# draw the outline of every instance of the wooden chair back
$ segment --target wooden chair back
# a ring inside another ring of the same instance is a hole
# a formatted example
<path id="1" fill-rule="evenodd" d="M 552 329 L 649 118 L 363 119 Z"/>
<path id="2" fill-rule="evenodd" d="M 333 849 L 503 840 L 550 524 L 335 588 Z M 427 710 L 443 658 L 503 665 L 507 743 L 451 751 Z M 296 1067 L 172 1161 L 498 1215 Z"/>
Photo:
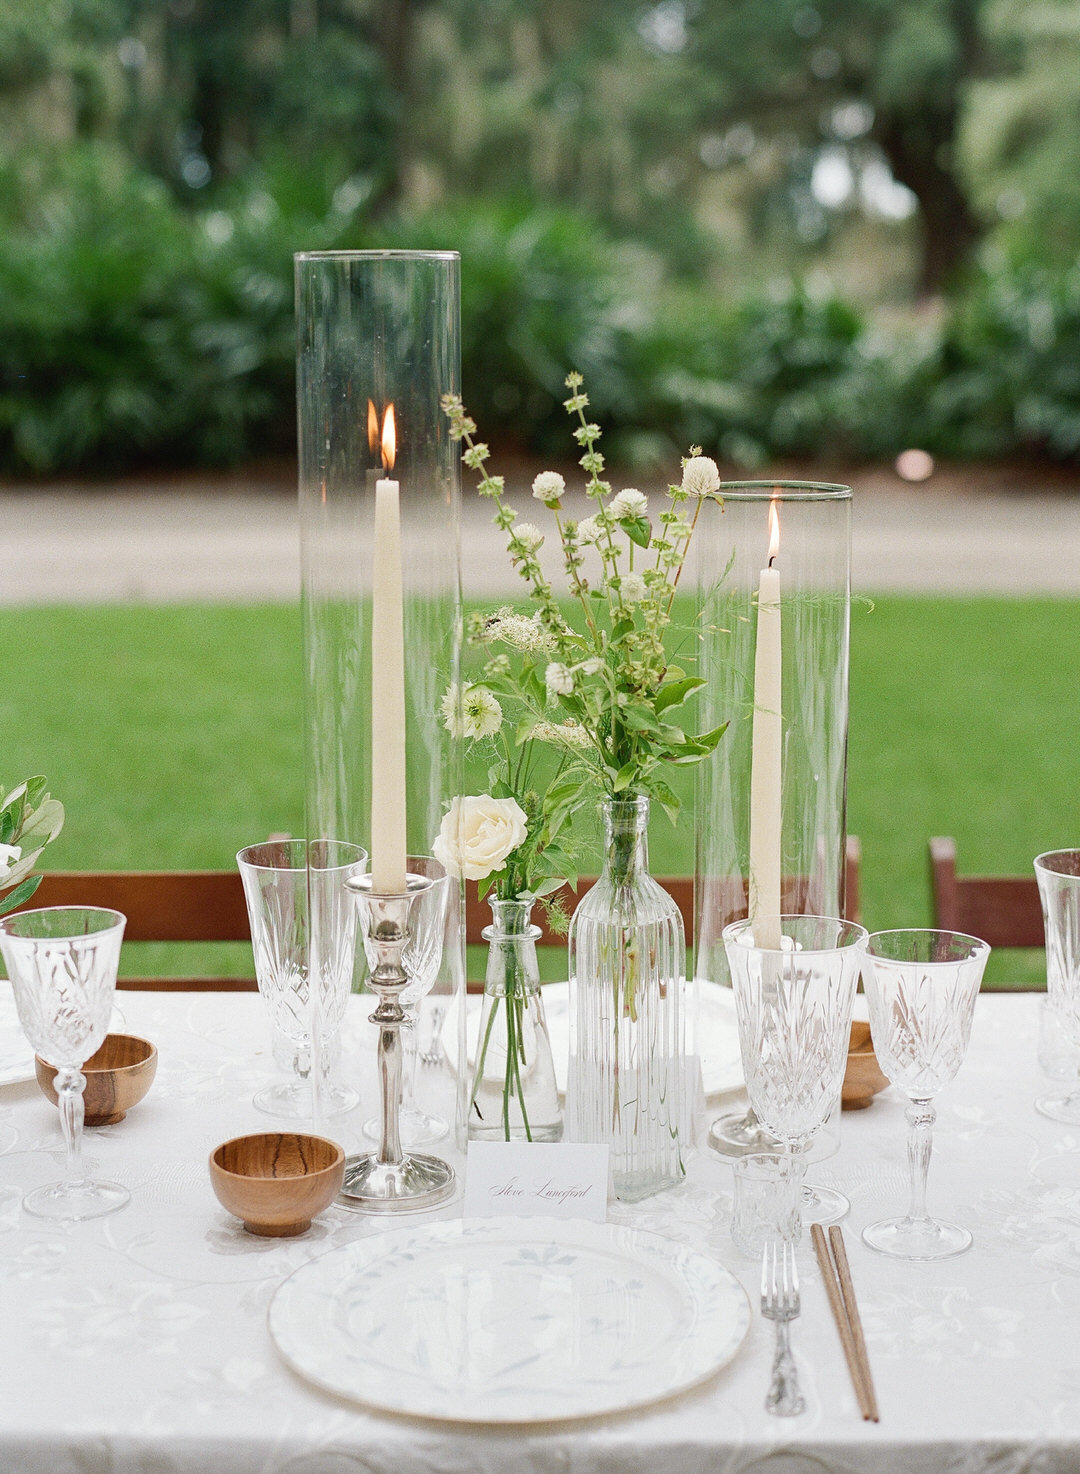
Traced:
<path id="1" fill-rule="evenodd" d="M 207 871 L 111 871 L 97 872 L 47 871 L 26 908 L 72 905 L 113 908 L 126 915 L 125 942 L 251 942 L 242 881 L 238 869 Z M 256 991 L 255 977 L 122 977 L 118 979 L 117 988 L 159 991 Z"/>
<path id="2" fill-rule="evenodd" d="M 1043 948 L 1045 940 L 1043 920 L 1037 882 L 1034 876 L 962 876 L 957 873 L 956 843 L 952 837 L 934 837 L 929 840 L 929 852 L 934 927 L 977 936 L 997 948 Z"/>
<path id="3" fill-rule="evenodd" d="M 846 919 L 858 921 L 860 913 L 859 873 L 862 847 L 858 838 L 852 835 L 847 841 L 845 882 L 846 886 Z M 676 902 L 682 915 L 687 938 L 694 936 L 694 877 L 656 877 Z M 469 945 L 480 944 L 482 929 L 490 923 L 491 915 L 487 902 L 478 899 L 476 882 L 468 882 L 466 888 L 466 937 Z M 577 893 L 565 886 L 559 894 L 567 911 L 571 912 L 582 897 L 596 882 L 596 877 L 579 877 Z M 533 919 L 543 932 L 537 942 L 539 946 L 566 946 L 566 938 L 550 931 L 542 908 L 537 908 Z M 791 892 L 793 896 L 800 890 L 798 884 L 792 881 Z M 741 914 L 745 914 L 745 898 L 744 894 Z"/>

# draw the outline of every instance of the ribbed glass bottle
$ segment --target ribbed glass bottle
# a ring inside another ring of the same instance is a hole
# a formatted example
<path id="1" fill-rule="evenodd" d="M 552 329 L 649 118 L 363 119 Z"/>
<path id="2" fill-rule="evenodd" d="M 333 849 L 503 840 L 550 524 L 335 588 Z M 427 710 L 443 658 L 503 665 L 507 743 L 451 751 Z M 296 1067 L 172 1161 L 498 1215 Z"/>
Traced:
<path id="1" fill-rule="evenodd" d="M 468 1121 L 469 1139 L 555 1142 L 562 1136 L 562 1116 L 543 1004 L 535 944 L 542 931 L 531 922 L 532 896 L 504 899 L 489 897 L 494 922 L 481 933 L 489 945 L 484 994 Z"/>
<path id="2" fill-rule="evenodd" d="M 682 917 L 674 901 L 648 873 L 648 798 L 608 800 L 602 806 L 605 829 L 605 855 L 602 875 L 577 906 L 570 928 L 570 1052 L 567 1097 L 567 1131 L 570 1140 L 610 1144 L 615 1195 L 632 1202 L 680 1182 L 684 1174 L 683 1153 L 687 1144 L 689 1091 L 684 1087 L 686 1013 L 685 944 Z"/>

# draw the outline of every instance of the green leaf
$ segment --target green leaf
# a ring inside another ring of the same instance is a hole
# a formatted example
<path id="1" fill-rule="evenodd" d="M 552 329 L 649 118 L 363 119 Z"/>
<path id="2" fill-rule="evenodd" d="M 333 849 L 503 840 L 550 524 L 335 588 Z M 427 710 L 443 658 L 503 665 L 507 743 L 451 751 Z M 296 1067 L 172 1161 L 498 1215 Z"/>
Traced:
<path id="1" fill-rule="evenodd" d="M 706 684 L 705 679 L 697 675 L 677 680 L 668 681 L 662 686 L 655 699 L 655 709 L 658 714 L 672 707 L 680 705 L 692 694 Z"/>
<path id="2" fill-rule="evenodd" d="M 48 796 L 47 789 L 47 779 L 41 775 L 37 775 L 26 780 L 26 800 L 28 808 L 34 809 Z"/>
<path id="3" fill-rule="evenodd" d="M 39 875 L 28 879 L 18 886 L 8 895 L 0 898 L 0 915 L 5 914 L 23 904 L 33 896 L 43 877 Z"/>
<path id="4" fill-rule="evenodd" d="M 631 541 L 643 548 L 648 548 L 651 538 L 651 526 L 647 518 L 637 518 L 620 520 L 620 525 Z"/>
<path id="5" fill-rule="evenodd" d="M 612 787 L 615 793 L 625 791 L 634 781 L 637 776 L 639 765 L 635 760 L 624 764 L 619 770 L 614 779 Z"/>
<path id="6" fill-rule="evenodd" d="M 53 840 L 62 830 L 65 818 L 64 806 L 58 801 L 53 799 L 47 799 L 24 822 L 21 838 L 41 847 Z"/>

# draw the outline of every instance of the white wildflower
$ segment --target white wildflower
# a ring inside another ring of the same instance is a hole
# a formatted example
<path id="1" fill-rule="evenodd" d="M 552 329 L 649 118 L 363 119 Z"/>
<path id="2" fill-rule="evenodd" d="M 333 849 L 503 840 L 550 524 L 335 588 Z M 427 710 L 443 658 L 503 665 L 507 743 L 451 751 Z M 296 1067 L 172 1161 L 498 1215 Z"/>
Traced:
<path id="1" fill-rule="evenodd" d="M 22 859 L 22 846 L 15 845 L 0 844 L 0 865 L 5 869 L 11 869 Z"/>
<path id="2" fill-rule="evenodd" d="M 577 538 L 580 543 L 594 545 L 598 544 L 603 534 L 603 530 L 599 521 L 595 516 L 587 516 L 577 523 Z"/>
<path id="3" fill-rule="evenodd" d="M 623 489 L 613 498 L 608 507 L 609 514 L 617 520 L 634 519 L 644 517 L 648 506 L 648 500 L 645 494 L 635 489 Z"/>
<path id="4" fill-rule="evenodd" d="M 569 721 L 564 723 L 539 722 L 534 725 L 529 734 L 532 739 L 559 743 L 576 748 L 590 746 L 590 738 L 588 732 L 578 723 Z"/>
<path id="5" fill-rule="evenodd" d="M 446 729 L 454 736 L 460 738 L 480 739 L 492 735 L 499 730 L 502 723 L 502 708 L 495 695 L 482 685 L 467 685 L 462 695 L 456 684 L 451 684 L 442 699 L 441 708 Z"/>
<path id="6" fill-rule="evenodd" d="M 501 610 L 485 624 L 485 640 L 500 640 L 526 653 L 536 653 L 550 651 L 554 648 L 553 638 L 543 625 L 539 613 L 529 616 L 519 614 L 508 609 Z"/>
<path id="7" fill-rule="evenodd" d="M 638 572 L 627 572 L 620 577 L 619 592 L 622 602 L 629 604 L 639 602 L 646 597 L 648 591 L 646 581 Z"/>
<path id="8" fill-rule="evenodd" d="M 578 671 L 587 676 L 593 676 L 598 674 L 604 669 L 604 661 L 599 657 L 590 657 L 580 663 L 574 668 Z"/>
<path id="9" fill-rule="evenodd" d="M 533 497 L 552 507 L 558 503 L 565 491 L 565 479 L 560 473 L 552 471 L 544 471 L 537 475 L 532 484 L 532 491 Z"/>
<path id="10" fill-rule="evenodd" d="M 534 524 L 523 522 L 518 524 L 510 531 L 509 544 L 511 551 L 517 553 L 530 554 L 536 552 L 544 542 L 544 537 L 541 531 Z"/>
<path id="11" fill-rule="evenodd" d="M 451 876 L 480 881 L 504 865 L 510 854 L 523 843 L 527 835 L 527 815 L 513 798 L 501 799 L 486 794 L 454 798 L 433 843 L 433 854 Z"/>
<path id="12" fill-rule="evenodd" d="M 561 662 L 551 662 L 546 666 L 545 677 L 546 688 L 551 695 L 569 695 L 573 692 L 574 686 L 573 676 L 569 668 Z"/>
<path id="13" fill-rule="evenodd" d="M 687 460 L 683 469 L 682 490 L 689 495 L 703 497 L 710 495 L 718 491 L 720 487 L 720 477 L 718 467 L 713 459 L 703 456 L 695 456 Z"/>

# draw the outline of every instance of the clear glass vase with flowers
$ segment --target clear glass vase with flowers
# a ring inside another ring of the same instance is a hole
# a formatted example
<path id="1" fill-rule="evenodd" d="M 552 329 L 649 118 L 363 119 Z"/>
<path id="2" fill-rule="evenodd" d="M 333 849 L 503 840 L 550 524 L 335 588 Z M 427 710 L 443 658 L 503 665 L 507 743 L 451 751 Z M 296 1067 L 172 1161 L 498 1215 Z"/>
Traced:
<path id="1" fill-rule="evenodd" d="M 487 758 L 486 792 L 455 797 L 445 815 L 432 851 L 449 873 L 477 883 L 479 896 L 490 904 L 493 922 L 482 932 L 488 947 L 484 992 L 473 1066 L 467 1128 L 471 1139 L 554 1141 L 562 1135 L 562 1113 L 543 1004 L 535 944 L 542 931 L 532 920 L 533 906 L 542 901 L 550 929 L 565 930 L 568 918 L 554 893 L 573 878 L 572 862 L 562 843 L 572 807 L 560 790 L 559 777 L 578 734 L 546 722 L 530 726 L 519 692 L 539 680 L 537 664 L 549 645 L 539 622 L 506 609 L 471 620 L 470 642 L 507 647 L 490 655 L 480 680 L 447 691 L 442 707 L 449 730 L 466 739 L 474 759 Z"/>
<path id="2" fill-rule="evenodd" d="M 686 1069 L 685 940 L 679 908 L 649 874 L 646 838 L 650 804 L 654 798 L 675 821 L 680 803 L 669 781 L 671 767 L 698 763 L 714 750 L 726 727 L 694 733 L 676 718 L 704 681 L 692 669 L 697 630 L 674 619 L 676 593 L 703 501 L 721 490 L 718 468 L 694 446 L 683 464 L 681 481 L 669 486 L 654 523 L 646 495 L 633 487 L 615 491 L 604 478 L 599 426 L 588 420 L 581 376 L 570 374 L 565 409 L 573 417 L 591 515 L 575 520 L 564 512 L 565 480 L 558 472 L 541 472 L 532 492 L 553 517 L 567 583 L 565 600 L 558 599 L 538 559 L 545 534 L 531 522 L 520 521 L 505 495 L 503 479 L 487 472 L 488 446 L 474 441 L 476 427 L 455 395 L 443 399 L 454 437 L 465 442 L 464 463 L 480 474 L 479 492 L 494 501 L 494 523 L 505 531 L 510 559 L 528 587 L 548 648 L 541 676 L 538 660 L 516 692 L 527 710 L 530 736 L 550 741 L 547 725 L 575 733 L 575 744 L 547 799 L 578 808 L 590 793 L 600 798 L 605 827 L 604 867 L 599 881 L 578 904 L 570 928 L 570 1055 L 567 1094 L 567 1133 L 575 1140 L 609 1142 L 616 1196 L 634 1200 L 678 1181 L 684 1171 L 682 1149 L 691 1126 L 692 1086 Z"/>

